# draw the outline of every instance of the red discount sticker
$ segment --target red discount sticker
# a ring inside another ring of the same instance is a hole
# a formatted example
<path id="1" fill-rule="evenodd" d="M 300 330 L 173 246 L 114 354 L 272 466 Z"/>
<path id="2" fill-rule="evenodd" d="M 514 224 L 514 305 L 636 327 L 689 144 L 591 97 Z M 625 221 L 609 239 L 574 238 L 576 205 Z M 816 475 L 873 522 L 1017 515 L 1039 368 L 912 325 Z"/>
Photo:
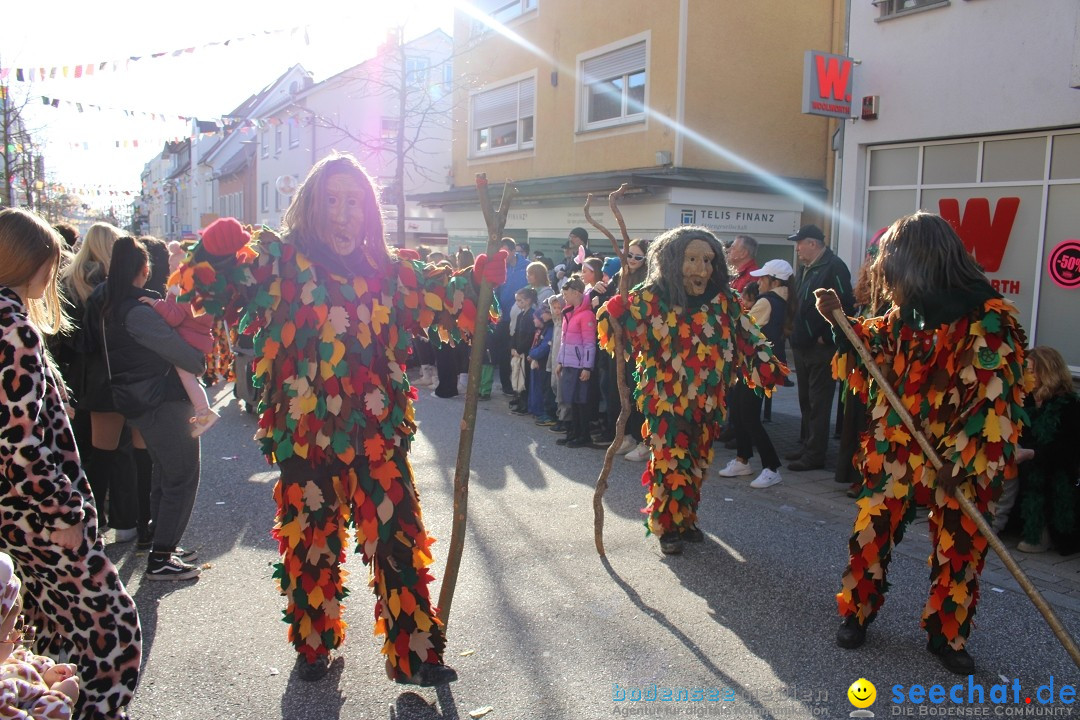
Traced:
<path id="1" fill-rule="evenodd" d="M 1051 277 L 1055 283 L 1064 288 L 1069 289 L 1080 287 L 1080 240 L 1071 239 L 1064 241 L 1054 248 L 1050 255 L 1048 263 L 1048 269 Z"/>

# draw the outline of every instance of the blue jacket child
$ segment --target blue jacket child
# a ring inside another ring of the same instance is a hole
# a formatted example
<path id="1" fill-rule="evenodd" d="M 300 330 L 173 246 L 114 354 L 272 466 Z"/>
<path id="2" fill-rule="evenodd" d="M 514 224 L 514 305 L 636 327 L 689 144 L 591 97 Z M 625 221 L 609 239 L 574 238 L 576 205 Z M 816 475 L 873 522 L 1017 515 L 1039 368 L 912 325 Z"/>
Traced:
<path id="1" fill-rule="evenodd" d="M 551 348 L 553 333 L 553 322 L 549 306 L 544 302 L 535 310 L 534 317 L 535 330 L 532 346 L 528 354 L 531 370 L 529 378 L 528 409 L 529 413 L 540 418 L 545 414 L 545 394 L 551 392 L 551 374 L 547 367 L 547 361 Z"/>

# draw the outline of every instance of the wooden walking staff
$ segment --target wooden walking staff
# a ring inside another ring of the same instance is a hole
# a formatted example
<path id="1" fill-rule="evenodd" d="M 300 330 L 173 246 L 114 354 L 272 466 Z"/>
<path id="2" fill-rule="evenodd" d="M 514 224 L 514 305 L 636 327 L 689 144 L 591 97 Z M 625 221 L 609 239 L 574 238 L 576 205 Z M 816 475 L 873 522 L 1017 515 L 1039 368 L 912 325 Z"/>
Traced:
<path id="1" fill-rule="evenodd" d="M 1027 594 L 1078 667 L 1080 667 L 1080 651 L 1073 639 L 1064 628 L 1051 607 L 1023 571 L 971 501 L 960 492 L 954 491 L 953 496 L 958 502 L 963 513 L 976 524 L 980 532 Z M 940 470 L 944 464 L 934 448 L 916 425 L 915 421 L 870 354 L 868 349 L 856 334 L 842 308 L 833 310 L 834 327 L 839 328 L 854 347 L 868 370 L 886 396 L 888 400 L 936 470 Z"/>
<path id="2" fill-rule="evenodd" d="M 603 466 L 596 482 L 593 501 L 594 517 L 594 542 L 599 555 L 604 557 L 603 532 L 604 517 L 603 498 L 608 486 L 607 481 L 617 449 L 622 443 L 630 413 L 630 395 L 625 379 L 625 352 L 623 346 L 623 320 L 609 317 L 615 350 L 614 356 L 618 390 L 621 402 L 613 440 L 606 452 Z M 629 289 L 627 259 L 630 238 L 622 215 L 617 206 L 617 201 L 630 186 L 624 182 L 617 190 L 609 194 L 609 207 L 618 223 L 623 241 L 622 249 L 611 231 L 592 218 L 590 211 L 593 194 L 588 194 L 584 210 L 585 217 L 591 225 L 603 233 L 610 241 L 620 260 L 620 279 L 618 292 L 624 299 Z"/>
<path id="3" fill-rule="evenodd" d="M 465 403 L 454 481 L 453 515 L 452 530 L 446 568 L 439 596 L 440 615 L 445 626 L 448 622 L 464 543 L 467 514 L 468 484 L 479 389 L 493 290 L 488 281 L 481 274 L 476 314 L 476 327 L 472 338 Z M 488 191 L 488 182 L 485 173 L 478 173 L 475 178 L 480 205 L 488 231 L 487 257 L 490 263 L 499 251 L 511 199 L 517 191 L 508 180 L 504 185 L 500 205 L 497 213 L 493 208 Z"/>

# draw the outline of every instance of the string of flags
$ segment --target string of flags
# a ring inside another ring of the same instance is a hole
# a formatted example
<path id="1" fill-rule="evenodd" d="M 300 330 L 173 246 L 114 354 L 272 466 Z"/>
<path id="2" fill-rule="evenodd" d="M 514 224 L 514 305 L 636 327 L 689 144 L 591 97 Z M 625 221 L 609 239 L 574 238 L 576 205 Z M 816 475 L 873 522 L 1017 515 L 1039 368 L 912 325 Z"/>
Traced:
<path id="1" fill-rule="evenodd" d="M 80 114 L 89 109 L 101 111 L 106 110 L 120 112 L 129 117 L 143 116 L 148 117 L 153 121 L 160 120 L 164 122 L 172 119 L 184 122 L 189 122 L 193 119 L 191 116 L 175 115 L 165 113 L 141 111 L 106 106 L 90 103 L 85 103 L 57 98 L 52 98 L 45 96 L 41 96 L 42 105 L 49 107 L 58 108 L 63 107 L 76 110 Z"/>
<path id="2" fill-rule="evenodd" d="M 225 46 L 251 39 L 287 34 L 295 36 L 301 33 L 305 44 L 310 45 L 308 31 L 309 25 L 283 29 L 255 32 L 221 41 L 216 41 L 200 45 L 140 56 L 131 56 L 121 59 L 100 61 L 81 64 L 31 67 L 0 67 L 0 81 L 30 82 L 60 79 L 77 79 L 89 77 L 99 73 L 127 71 L 135 63 L 148 59 L 152 60 L 180 56 L 193 53 L 198 49 L 204 49 L 216 46 Z"/>
<path id="3" fill-rule="evenodd" d="M 240 119 L 234 118 L 223 118 L 211 120 L 197 120 L 199 134 L 216 133 L 222 129 L 247 131 L 251 129 L 260 129 L 273 126 L 286 126 L 301 127 L 310 125 L 310 117 L 300 118 L 293 115 L 287 117 L 253 118 Z M 166 122 L 173 120 L 187 123 L 197 119 L 193 116 L 120 108 L 57 98 L 41 95 L 41 101 L 43 106 L 55 109 L 65 109 L 74 110 L 78 113 L 83 113 L 89 110 L 121 112 L 125 117 L 141 117 L 156 121 Z M 0 93 L 0 100 L 4 97 Z M 2 85 L 0 90 L 5 90 Z"/>

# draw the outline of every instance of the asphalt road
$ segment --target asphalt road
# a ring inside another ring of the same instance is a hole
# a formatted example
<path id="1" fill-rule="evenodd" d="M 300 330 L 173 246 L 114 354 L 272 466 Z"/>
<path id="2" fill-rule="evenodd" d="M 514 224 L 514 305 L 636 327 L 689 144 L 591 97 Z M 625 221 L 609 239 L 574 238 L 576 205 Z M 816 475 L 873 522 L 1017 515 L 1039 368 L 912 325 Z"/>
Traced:
<path id="1" fill-rule="evenodd" d="M 387 681 L 372 628 L 374 600 L 366 586 L 367 570 L 357 557 L 350 557 L 349 635 L 326 679 L 304 683 L 293 674 L 294 656 L 280 618 L 284 604 L 271 577 L 277 546 L 269 536 L 274 510 L 271 492 L 275 476 L 251 439 L 256 422 L 228 401 L 221 421 L 203 437 L 203 482 L 184 545 L 198 548 L 206 568 L 198 582 L 142 583 L 146 557 L 128 545 L 109 546 L 140 609 L 144 632 L 144 673 L 130 713 L 134 719 L 416 719 L 485 717 L 491 719 L 584 719 L 616 716 L 766 718 L 846 717 L 854 710 L 846 689 L 861 676 L 877 686 L 877 701 L 868 709 L 878 717 L 979 711 L 998 716 L 1033 710 L 1064 715 L 1076 706 L 1060 702 L 1063 686 L 1080 684 L 1080 674 L 1025 595 L 985 585 L 970 649 L 979 667 L 971 682 L 985 689 L 984 705 L 893 703 L 897 685 L 905 698 L 913 685 L 963 684 L 927 653 L 918 621 L 928 585 L 926 562 L 898 552 L 893 558 L 889 599 L 862 649 L 848 652 L 835 647 L 835 600 L 851 522 L 796 509 L 784 486 L 752 491 L 747 479 L 708 478 L 699 514 L 707 539 L 678 557 L 664 557 L 641 523 L 641 465 L 616 459 L 606 498 L 605 560 L 593 548 L 592 490 L 603 458 L 599 450 L 558 448 L 555 434 L 509 412 L 499 394 L 479 409 L 470 485 L 468 536 L 448 627 L 447 662 L 458 669 L 460 681 L 439 689 L 410 688 Z M 428 528 L 436 537 L 436 583 L 442 579 L 450 533 L 453 476 L 463 402 L 424 397 L 418 403 L 419 432 L 411 456 Z M 638 692 L 649 698 L 653 690 L 700 689 L 701 701 L 632 700 Z M 990 703 L 991 685 L 1008 682 L 1010 702 L 1018 679 L 1020 705 Z M 1034 693 L 1053 677 L 1055 704 L 1042 706 Z M 1080 637 L 1080 615 L 1058 611 L 1072 634 Z M 924 533 L 912 532 L 904 544 L 928 552 Z M 719 449 L 714 465 L 721 468 L 732 452 Z M 222 386 L 217 397 L 227 402 L 231 386 Z"/>

